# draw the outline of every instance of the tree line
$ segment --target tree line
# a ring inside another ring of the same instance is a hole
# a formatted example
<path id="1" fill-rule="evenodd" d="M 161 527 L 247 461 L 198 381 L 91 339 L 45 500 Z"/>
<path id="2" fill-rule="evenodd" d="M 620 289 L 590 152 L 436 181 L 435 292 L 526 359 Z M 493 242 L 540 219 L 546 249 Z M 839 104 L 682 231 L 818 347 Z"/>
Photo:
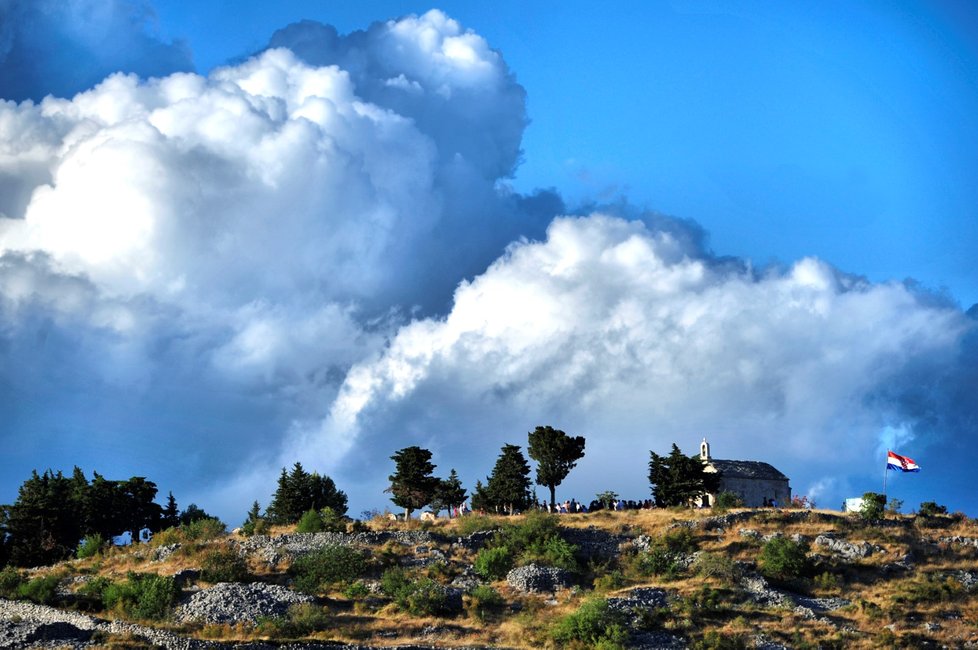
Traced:
<path id="1" fill-rule="evenodd" d="M 164 507 L 154 502 L 158 492 L 156 484 L 143 477 L 135 476 L 125 480 L 109 480 L 95 471 L 90 482 L 81 469 L 76 466 L 70 478 L 50 470 L 40 474 L 36 471 L 20 486 L 15 504 L 0 507 L 0 565 L 33 566 L 52 563 L 73 556 L 82 537 L 98 535 L 107 541 L 127 533 L 137 542 L 144 531 L 152 532 L 209 516 L 194 504 L 181 513 L 171 491 Z"/>

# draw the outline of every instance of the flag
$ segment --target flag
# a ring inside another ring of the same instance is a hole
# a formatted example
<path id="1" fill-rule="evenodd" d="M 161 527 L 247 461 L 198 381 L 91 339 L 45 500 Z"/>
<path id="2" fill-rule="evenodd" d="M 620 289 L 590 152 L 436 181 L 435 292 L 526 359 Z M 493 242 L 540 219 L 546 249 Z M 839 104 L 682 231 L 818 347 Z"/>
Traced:
<path id="1" fill-rule="evenodd" d="M 900 470 L 904 472 L 919 472 L 920 468 L 912 458 L 899 455 L 891 451 L 888 451 L 887 456 L 887 470 Z"/>

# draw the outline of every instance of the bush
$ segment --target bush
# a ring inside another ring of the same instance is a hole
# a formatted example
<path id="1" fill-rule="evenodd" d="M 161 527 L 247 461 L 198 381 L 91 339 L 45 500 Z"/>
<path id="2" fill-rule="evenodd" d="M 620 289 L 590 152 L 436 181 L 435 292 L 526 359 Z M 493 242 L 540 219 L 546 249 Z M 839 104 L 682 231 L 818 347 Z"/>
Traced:
<path id="1" fill-rule="evenodd" d="M 883 494 L 868 492 L 863 495 L 863 504 L 860 513 L 860 517 L 866 521 L 875 521 L 883 518 L 886 504 L 886 498 Z"/>
<path id="2" fill-rule="evenodd" d="M 294 577 L 295 589 L 310 594 L 317 594 L 338 583 L 351 582 L 363 576 L 368 568 L 366 554 L 349 547 L 340 545 L 329 545 L 313 553 L 297 558 L 289 569 L 289 574 Z"/>
<path id="3" fill-rule="evenodd" d="M 610 591 L 622 588 L 627 584 L 626 578 L 621 570 L 616 569 L 600 575 L 594 579 L 594 589 L 598 591 Z"/>
<path id="4" fill-rule="evenodd" d="M 112 583 L 109 579 L 103 576 L 99 576 L 94 578 L 83 585 L 78 590 L 76 595 L 82 600 L 81 605 L 83 609 L 94 610 L 101 610 L 104 606 L 104 595 L 105 591 Z"/>
<path id="5" fill-rule="evenodd" d="M 665 546 L 657 545 L 653 545 L 648 551 L 640 555 L 638 561 L 638 567 L 640 572 L 644 575 L 662 576 L 668 579 L 675 579 L 683 572 L 683 566 L 680 562 L 676 554 L 668 550 Z"/>
<path id="6" fill-rule="evenodd" d="M 95 533 L 84 537 L 77 548 L 76 555 L 77 559 L 84 559 L 92 557 L 96 555 L 104 548 L 106 544 L 105 540 L 101 534 Z"/>
<path id="7" fill-rule="evenodd" d="M 18 589 L 24 580 L 23 575 L 12 567 L 9 566 L 0 571 L 0 597 L 7 598 L 16 598 L 18 594 Z"/>
<path id="8" fill-rule="evenodd" d="M 343 596 L 350 600 L 355 600 L 366 597 L 371 592 L 361 579 L 351 583 L 343 590 Z"/>
<path id="9" fill-rule="evenodd" d="M 126 582 L 109 584 L 103 591 L 103 601 L 106 609 L 115 609 L 129 616 L 139 619 L 158 620 L 165 617 L 179 594 L 179 590 L 172 577 L 149 574 L 137 574 L 129 572 Z"/>
<path id="10" fill-rule="evenodd" d="M 508 572 L 513 566 L 513 557 L 508 547 L 504 546 L 497 547 L 486 547 L 481 549 L 475 558 L 474 569 L 477 574 L 486 579 L 495 580 L 504 578 Z"/>
<path id="11" fill-rule="evenodd" d="M 17 594 L 20 598 L 29 600 L 39 604 L 48 605 L 54 603 L 57 598 L 57 588 L 61 578 L 55 575 L 48 575 L 35 578 L 25 583 L 20 584 L 17 589 Z"/>
<path id="12" fill-rule="evenodd" d="M 324 531 L 324 525 L 322 519 L 317 511 L 310 509 L 304 513 L 297 523 L 296 531 L 299 533 L 315 533 Z"/>
<path id="13" fill-rule="evenodd" d="M 713 509 L 724 513 L 727 509 L 743 507 L 744 503 L 743 499 L 735 493 L 728 491 L 722 491 L 716 495 L 713 505 Z"/>
<path id="14" fill-rule="evenodd" d="M 731 635 L 722 633 L 716 630 L 707 630 L 699 641 L 695 642 L 692 646 L 695 650 L 740 650 L 749 647 L 745 639 L 740 635 Z"/>
<path id="15" fill-rule="evenodd" d="M 807 567 L 807 559 L 802 545 L 787 538 L 777 537 L 768 541 L 762 549 L 759 565 L 762 573 L 767 577 L 779 580 L 789 580 L 801 577 Z"/>
<path id="16" fill-rule="evenodd" d="M 416 616 L 436 615 L 437 616 L 450 614 L 448 598 L 446 591 L 440 584 L 429 578 L 416 580 L 401 568 L 395 567 L 385 571 L 381 578 L 381 588 L 384 594 L 391 598 L 398 607 Z"/>
<path id="17" fill-rule="evenodd" d="M 187 541 L 207 541 L 221 536 L 226 534 L 226 525 L 218 519 L 210 517 L 196 519 L 180 526 L 180 535 Z"/>
<path id="18" fill-rule="evenodd" d="M 725 555 L 717 553 L 709 553 L 703 552 L 696 560 L 694 566 L 696 573 L 703 577 L 715 579 L 726 584 L 731 584 L 736 583 L 740 576 L 740 570 L 733 559 Z"/>
<path id="19" fill-rule="evenodd" d="M 248 579 L 249 573 L 244 560 L 240 555 L 231 549 L 212 549 L 205 554 L 201 563 L 201 577 L 204 581 L 212 583 L 225 582 L 243 582 Z"/>
<path id="20" fill-rule="evenodd" d="M 935 502 L 931 501 L 929 502 L 922 502 L 918 510 L 918 515 L 925 517 L 933 517 L 947 514 L 947 510 L 946 506 L 940 505 Z"/>
<path id="21" fill-rule="evenodd" d="M 457 533 L 462 536 L 466 536 L 478 532 L 491 531 L 499 528 L 499 523 L 494 519 L 485 515 L 470 514 L 456 519 L 457 523 Z"/>
<path id="22" fill-rule="evenodd" d="M 559 647 L 578 646 L 600 648 L 607 650 L 624 648 L 628 640 L 624 617 L 609 608 L 607 601 L 602 598 L 584 602 L 577 611 L 563 617 L 554 624 L 550 631 L 551 638 Z"/>
<path id="23" fill-rule="evenodd" d="M 944 578 L 931 574 L 921 581 L 915 581 L 902 585 L 893 599 L 894 603 L 916 605 L 924 603 L 935 603 L 955 601 L 961 597 L 965 590 L 961 583 L 951 578 Z"/>
<path id="24" fill-rule="evenodd" d="M 480 621 L 484 622 L 494 619 L 502 610 L 505 602 L 501 595 L 492 587 L 485 585 L 478 585 L 469 592 L 466 602 L 466 609 L 470 615 Z"/>
<path id="25" fill-rule="evenodd" d="M 310 603 L 295 604 L 288 610 L 288 616 L 261 618 L 255 628 L 255 632 L 260 635 L 280 639 L 294 639 L 304 637 L 321 630 L 329 629 L 332 622 L 326 610 Z"/>

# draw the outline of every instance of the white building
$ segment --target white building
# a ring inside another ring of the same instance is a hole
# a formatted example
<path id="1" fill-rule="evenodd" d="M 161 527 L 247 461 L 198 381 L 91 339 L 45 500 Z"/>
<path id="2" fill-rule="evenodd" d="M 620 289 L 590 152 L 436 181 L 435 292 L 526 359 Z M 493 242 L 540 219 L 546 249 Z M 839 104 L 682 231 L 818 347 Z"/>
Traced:
<path id="1" fill-rule="evenodd" d="M 743 500 L 745 507 L 761 507 L 773 505 L 784 506 L 790 502 L 791 492 L 788 477 L 768 463 L 757 461 L 729 460 L 715 459 L 711 457 L 709 444 L 704 437 L 701 444 L 700 457 L 706 464 L 705 472 L 719 473 L 720 481 L 718 492 L 705 495 L 703 505 L 712 506 L 718 493 L 726 491 L 735 494 Z"/>

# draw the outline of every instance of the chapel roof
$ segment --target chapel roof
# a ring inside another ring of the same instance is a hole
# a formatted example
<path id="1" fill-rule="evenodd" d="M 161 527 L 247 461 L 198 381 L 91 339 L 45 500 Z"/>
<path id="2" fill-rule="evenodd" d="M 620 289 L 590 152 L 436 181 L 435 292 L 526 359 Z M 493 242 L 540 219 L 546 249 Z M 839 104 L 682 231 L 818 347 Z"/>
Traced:
<path id="1" fill-rule="evenodd" d="M 772 480 L 788 480 L 788 477 L 768 463 L 759 461 L 723 460 L 711 458 L 708 462 L 723 476 L 729 478 L 767 479 Z"/>

